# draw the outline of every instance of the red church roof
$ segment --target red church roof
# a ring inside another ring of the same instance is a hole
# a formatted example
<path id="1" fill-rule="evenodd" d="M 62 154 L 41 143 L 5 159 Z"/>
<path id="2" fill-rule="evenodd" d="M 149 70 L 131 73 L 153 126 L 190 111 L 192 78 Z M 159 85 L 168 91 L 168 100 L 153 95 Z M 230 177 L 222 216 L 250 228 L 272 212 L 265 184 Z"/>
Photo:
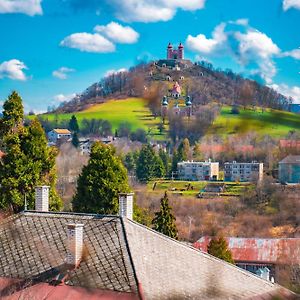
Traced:
<path id="1" fill-rule="evenodd" d="M 233 258 L 236 262 L 253 262 L 274 263 L 278 263 L 282 261 L 286 262 L 289 260 L 294 263 L 300 263 L 300 238 L 268 238 L 264 239 L 260 238 L 243 238 L 230 237 L 226 238 L 229 248 L 232 252 Z M 198 241 L 194 243 L 194 247 L 203 251 L 207 253 L 207 247 L 212 237 L 204 236 L 206 237 L 201 237 Z"/>

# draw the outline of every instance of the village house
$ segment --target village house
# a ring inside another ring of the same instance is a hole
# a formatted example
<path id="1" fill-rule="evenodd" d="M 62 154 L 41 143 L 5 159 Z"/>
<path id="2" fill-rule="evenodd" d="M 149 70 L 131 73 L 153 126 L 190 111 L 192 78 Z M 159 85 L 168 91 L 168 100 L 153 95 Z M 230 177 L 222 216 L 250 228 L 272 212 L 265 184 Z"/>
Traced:
<path id="1" fill-rule="evenodd" d="M 89 155 L 91 150 L 92 142 L 88 139 L 79 139 L 79 149 L 81 154 L 84 155 Z"/>
<path id="2" fill-rule="evenodd" d="M 289 155 L 279 162 L 279 181 L 282 183 L 300 183 L 300 155 Z"/>
<path id="3" fill-rule="evenodd" d="M 228 237 L 226 240 L 228 244 L 228 248 L 231 250 L 234 261 L 237 266 L 270 281 L 277 282 L 280 272 L 280 266 L 286 264 L 290 264 L 291 266 L 295 266 L 295 274 L 300 271 L 300 238 L 246 238 Z M 207 252 L 207 248 L 212 237 L 204 236 L 194 243 L 194 247 L 202 251 Z"/>
<path id="4" fill-rule="evenodd" d="M 178 178 L 182 180 L 196 181 L 205 180 L 218 180 L 219 174 L 219 163 L 217 162 L 211 162 L 211 160 L 207 160 L 209 161 L 200 162 L 188 161 L 179 162 L 177 165 L 178 171 Z"/>
<path id="5" fill-rule="evenodd" d="M 60 141 L 67 141 L 71 139 L 72 137 L 72 136 L 71 132 L 67 129 L 53 129 L 52 131 L 48 132 L 48 141 L 51 143 L 57 144 L 59 140 Z"/>
<path id="6" fill-rule="evenodd" d="M 244 162 L 240 163 L 235 161 L 231 162 L 226 162 L 224 165 L 224 177 L 225 181 L 233 181 L 233 182 L 237 181 L 244 182 L 257 181 L 261 181 L 263 178 L 263 163 L 259 163 L 254 161 L 252 162 Z"/>
<path id="7" fill-rule="evenodd" d="M 45 299 L 49 300 L 66 299 L 124 299 L 142 299 L 146 300 L 169 299 L 271 299 L 275 297 L 286 299 L 295 299 L 295 294 L 280 286 L 262 279 L 248 272 L 148 228 L 132 220 L 133 212 L 133 194 L 119 194 L 119 215 L 106 215 L 53 212 L 49 211 L 49 186 L 36 187 L 35 211 L 25 211 L 7 218 L 0 223 L 0 299 Z"/>

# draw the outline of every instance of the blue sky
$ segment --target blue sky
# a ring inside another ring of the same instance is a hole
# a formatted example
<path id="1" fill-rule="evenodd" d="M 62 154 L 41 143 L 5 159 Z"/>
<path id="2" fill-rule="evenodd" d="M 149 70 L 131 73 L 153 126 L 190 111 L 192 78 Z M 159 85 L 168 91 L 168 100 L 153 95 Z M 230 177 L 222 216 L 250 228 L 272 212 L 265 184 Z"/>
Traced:
<path id="1" fill-rule="evenodd" d="M 293 96 L 296 102 L 300 102 L 300 0 L 144 0 L 0 0 L 0 33 L 1 37 L 0 60 L 0 102 L 3 102 L 12 90 L 17 90 L 23 98 L 26 110 L 44 111 L 49 105 L 55 105 L 82 91 L 91 84 L 99 80 L 108 72 L 114 70 L 126 69 L 135 64 L 142 58 L 156 59 L 165 57 L 166 45 L 170 40 L 174 45 L 182 41 L 185 46 L 186 57 L 192 60 L 205 59 L 211 61 L 215 67 L 230 68 L 247 76 L 260 80 L 287 95 Z"/>

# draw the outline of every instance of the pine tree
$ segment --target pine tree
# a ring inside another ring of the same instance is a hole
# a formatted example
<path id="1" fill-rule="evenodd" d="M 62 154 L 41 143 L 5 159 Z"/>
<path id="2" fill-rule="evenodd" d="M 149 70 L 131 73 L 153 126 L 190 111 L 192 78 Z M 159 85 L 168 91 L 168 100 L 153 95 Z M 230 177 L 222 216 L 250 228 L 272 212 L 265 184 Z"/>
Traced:
<path id="1" fill-rule="evenodd" d="M 77 132 L 74 132 L 72 138 L 72 143 L 75 148 L 78 148 L 79 144 L 80 144 Z"/>
<path id="2" fill-rule="evenodd" d="M 172 209 L 169 205 L 167 194 L 166 192 L 164 196 L 161 200 L 160 205 L 160 211 L 155 213 L 155 216 L 152 222 L 154 230 L 155 230 L 168 236 L 177 239 L 178 237 L 178 232 L 175 223 L 176 219 L 172 213 Z"/>
<path id="3" fill-rule="evenodd" d="M 114 214 L 118 213 L 118 194 L 121 192 L 129 192 L 129 188 L 127 174 L 126 170 L 121 161 L 115 154 L 115 149 L 110 146 L 97 142 L 92 147 L 89 161 L 87 166 L 84 167 L 79 177 L 77 185 L 77 190 L 72 202 L 73 204 L 73 211 L 78 212 L 85 212 L 105 214 Z"/>
<path id="4" fill-rule="evenodd" d="M 74 133 L 78 133 L 79 131 L 79 127 L 77 119 L 75 115 L 72 115 L 72 116 L 69 122 L 69 127 L 70 131 L 72 131 Z"/>
<path id="5" fill-rule="evenodd" d="M 208 253 L 225 261 L 230 263 L 234 263 L 230 249 L 228 249 L 228 245 L 225 239 L 222 236 L 218 238 L 216 237 L 212 238 L 209 244 L 207 249 Z"/>
<path id="6" fill-rule="evenodd" d="M 168 155 L 164 150 L 160 149 L 159 152 L 159 156 L 161 159 L 164 166 L 165 175 L 169 175 L 169 159 Z"/>
<path id="7" fill-rule="evenodd" d="M 137 178 L 141 181 L 142 181 L 146 182 L 150 180 L 154 177 L 153 170 L 153 164 L 155 156 L 155 154 L 151 146 L 152 145 L 144 145 L 141 150 L 137 161 L 136 172 Z"/>
<path id="8" fill-rule="evenodd" d="M 5 137 L 5 135 L 9 134 L 11 131 L 16 130 L 21 124 L 22 126 L 24 115 L 24 110 L 21 98 L 17 92 L 13 91 L 12 93 L 4 103 L 3 106 L 3 116 L 1 120 L 0 118 L 0 139 L 1 143 Z M 1 148 L 5 145 L 0 145 Z"/>
<path id="9" fill-rule="evenodd" d="M 136 167 L 136 174 L 138 179 L 143 182 L 147 182 L 152 179 L 155 178 L 160 178 L 164 176 L 165 174 L 165 170 L 164 165 L 160 157 L 156 155 L 151 145 L 144 145 L 141 150 L 138 157 Z"/>
<path id="10" fill-rule="evenodd" d="M 0 180 L 1 184 L 0 191 L 1 196 L 0 203 L 1 208 L 5 209 L 10 208 L 13 212 L 18 212 L 24 208 L 24 198 L 26 193 L 28 205 L 31 210 L 34 206 L 34 187 L 38 185 L 50 185 L 50 208 L 54 210 L 61 209 L 62 203 L 57 195 L 55 189 L 56 176 L 55 169 L 55 160 L 56 152 L 47 146 L 47 139 L 39 121 L 35 118 L 27 128 L 21 124 L 16 128 L 8 133 L 4 137 L 5 155 L 0 166 Z"/>
<path id="11" fill-rule="evenodd" d="M 166 172 L 165 173 L 165 168 L 162 159 L 159 157 L 161 156 L 154 155 L 153 168 L 153 174 L 152 172 L 153 178 L 161 178 L 165 176 Z"/>

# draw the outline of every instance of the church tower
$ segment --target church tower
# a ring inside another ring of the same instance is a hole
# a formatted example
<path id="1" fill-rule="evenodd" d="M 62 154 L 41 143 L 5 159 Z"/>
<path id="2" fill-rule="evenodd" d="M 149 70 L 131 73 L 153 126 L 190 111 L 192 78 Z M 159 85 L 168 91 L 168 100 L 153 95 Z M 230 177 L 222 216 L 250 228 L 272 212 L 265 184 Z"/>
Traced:
<path id="1" fill-rule="evenodd" d="M 179 46 L 178 47 L 178 59 L 184 59 L 184 47 L 182 43 L 180 42 Z"/>
<path id="2" fill-rule="evenodd" d="M 172 59 L 173 57 L 173 47 L 171 43 L 169 42 L 167 49 L 167 59 Z"/>

